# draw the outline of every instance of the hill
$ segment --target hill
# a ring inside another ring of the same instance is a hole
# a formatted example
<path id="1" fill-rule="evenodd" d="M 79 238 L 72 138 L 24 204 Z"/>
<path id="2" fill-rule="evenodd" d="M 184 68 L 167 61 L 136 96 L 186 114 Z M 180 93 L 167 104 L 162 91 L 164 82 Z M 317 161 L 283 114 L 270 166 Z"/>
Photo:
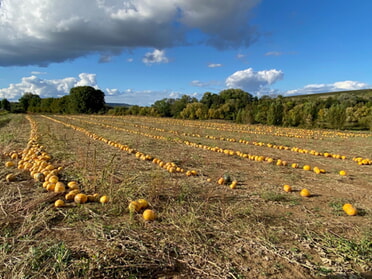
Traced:
<path id="1" fill-rule="evenodd" d="M 132 105 L 124 103 L 106 103 L 108 106 L 113 107 L 128 107 L 128 108 L 132 106 Z"/>
<path id="2" fill-rule="evenodd" d="M 298 98 L 296 99 L 300 98 L 317 97 L 325 99 L 325 98 L 332 97 L 338 98 L 340 95 L 344 94 L 353 95 L 361 97 L 368 97 L 366 98 L 372 97 L 372 89 L 364 89 L 360 90 L 353 90 L 343 91 L 331 92 L 319 93 L 309 94 L 299 95 L 287 96 L 283 98 L 291 98 L 289 99 Z"/>

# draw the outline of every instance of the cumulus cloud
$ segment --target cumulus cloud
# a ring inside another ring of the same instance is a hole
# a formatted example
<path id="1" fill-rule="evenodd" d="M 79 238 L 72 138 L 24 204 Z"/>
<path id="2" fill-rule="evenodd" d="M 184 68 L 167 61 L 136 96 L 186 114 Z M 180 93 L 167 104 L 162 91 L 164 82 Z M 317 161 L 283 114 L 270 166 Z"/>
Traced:
<path id="1" fill-rule="evenodd" d="M 96 75 L 87 73 L 80 73 L 78 78 L 74 77 L 69 77 L 61 79 L 54 79 L 52 80 L 42 79 L 35 75 L 27 77 L 23 77 L 19 83 L 15 84 L 10 84 L 8 88 L 0 89 L 0 99 L 5 98 L 12 101 L 17 101 L 23 94 L 27 92 L 39 95 L 41 98 L 54 97 L 60 97 L 64 95 L 69 94 L 70 89 L 77 86 L 91 86 L 97 88 Z"/>
<path id="2" fill-rule="evenodd" d="M 162 49 L 180 45 L 187 45 L 194 42 L 187 41 L 189 31 L 198 30 L 204 34 L 204 43 L 219 48 L 235 48 L 252 44 L 258 37 L 258 33 L 253 26 L 248 24 L 252 10 L 261 0 L 213 0 L 159 0 L 155 1 L 143 0 L 74 0 L 56 1 L 34 0 L 2 0 L 0 8 L 0 66 L 19 65 L 36 65 L 45 66 L 53 62 L 60 62 L 94 53 L 104 54 L 101 58 L 101 62 L 106 62 L 110 55 L 120 54 L 123 50 L 139 47 L 150 47 L 158 49 Z"/>
<path id="3" fill-rule="evenodd" d="M 249 68 L 244 70 L 238 71 L 234 73 L 227 78 L 225 82 L 226 86 L 230 88 L 240 88 L 251 93 L 258 93 L 262 91 L 268 90 L 268 86 L 272 85 L 274 83 L 283 78 L 284 74 L 282 71 L 274 69 L 268 70 L 259 71 L 255 71 L 251 68 Z"/>
<path id="4" fill-rule="evenodd" d="M 352 90 L 367 89 L 372 87 L 372 85 L 365 83 L 357 81 L 353 81 L 348 80 L 344 81 L 340 81 L 329 84 L 310 84 L 303 87 L 303 88 L 291 90 L 284 92 L 284 95 L 289 96 L 287 95 L 292 95 L 320 93 L 330 92 L 345 91 Z"/>
<path id="5" fill-rule="evenodd" d="M 152 52 L 147 52 L 143 58 L 142 61 L 146 64 L 163 63 L 168 63 L 169 61 L 169 59 L 165 56 L 165 52 L 164 50 L 160 50 L 156 49 Z"/>
<path id="6" fill-rule="evenodd" d="M 221 67 L 224 65 L 216 63 L 212 63 L 207 66 L 210 68 L 214 68 Z"/>

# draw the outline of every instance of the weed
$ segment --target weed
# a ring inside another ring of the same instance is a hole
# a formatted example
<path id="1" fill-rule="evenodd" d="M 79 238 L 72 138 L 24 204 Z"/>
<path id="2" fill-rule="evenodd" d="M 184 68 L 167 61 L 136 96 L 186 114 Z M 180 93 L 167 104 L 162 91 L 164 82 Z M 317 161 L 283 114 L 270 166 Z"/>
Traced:
<path id="1" fill-rule="evenodd" d="M 332 199 L 328 204 L 328 205 L 331 209 L 333 214 L 337 216 L 345 215 L 344 214 L 343 210 L 343 206 L 346 202 L 347 203 L 345 199 Z"/>
<path id="2" fill-rule="evenodd" d="M 317 245 L 322 247 L 331 253 L 342 259 L 346 262 L 353 262 L 361 264 L 366 264 L 370 263 L 370 255 L 372 255 L 372 241 L 370 235 L 366 235 L 362 236 L 359 240 L 350 239 L 337 235 L 333 233 L 324 233 L 320 235 L 313 235 L 312 238 L 313 241 L 317 242 Z"/>
<path id="3" fill-rule="evenodd" d="M 28 255 L 28 262 L 30 266 L 33 271 L 43 272 L 47 272 L 50 274 L 56 274 L 66 269 L 70 263 L 72 259 L 71 252 L 62 241 L 61 243 L 56 243 L 48 246 L 44 245 L 38 246 L 34 246 L 30 247 Z"/>
<path id="4" fill-rule="evenodd" d="M 288 199 L 287 195 L 282 194 L 271 191 L 268 191 L 261 193 L 260 197 L 266 201 L 284 202 L 287 202 L 288 200 Z"/>

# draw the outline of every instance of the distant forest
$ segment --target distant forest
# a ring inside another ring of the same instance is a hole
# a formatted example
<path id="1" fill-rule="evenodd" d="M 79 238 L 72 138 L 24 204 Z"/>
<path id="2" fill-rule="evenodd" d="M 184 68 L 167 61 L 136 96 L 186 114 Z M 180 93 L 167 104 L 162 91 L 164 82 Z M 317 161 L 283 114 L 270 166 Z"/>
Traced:
<path id="1" fill-rule="evenodd" d="M 0 110 L 9 111 L 15 113 L 60 113 L 64 114 L 91 113 L 118 115 L 136 115 L 201 120 L 214 119 L 227 120 L 245 124 L 260 124 L 290 127 L 342 129 L 372 130 L 372 89 L 294 96 L 288 97 L 278 96 L 272 97 L 268 96 L 256 97 L 240 89 L 228 89 L 217 93 L 205 92 L 200 100 L 185 94 L 180 98 L 167 98 L 157 101 L 151 106 L 126 105 L 122 106 L 110 106 L 105 103 L 103 92 L 88 86 L 71 88 L 70 94 L 59 98 L 41 98 L 37 95 L 30 93 L 26 93 L 15 103 L 11 103 L 4 98 L 0 103 Z"/>

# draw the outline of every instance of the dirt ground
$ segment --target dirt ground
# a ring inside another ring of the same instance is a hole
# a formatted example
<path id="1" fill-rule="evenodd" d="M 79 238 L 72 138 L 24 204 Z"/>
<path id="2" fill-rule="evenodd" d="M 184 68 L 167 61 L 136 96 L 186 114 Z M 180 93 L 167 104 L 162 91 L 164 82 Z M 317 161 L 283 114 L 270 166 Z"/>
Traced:
<path id="1" fill-rule="evenodd" d="M 6 115 L 0 117 L 0 219 L 1 225 L 0 278 L 346 278 L 372 278 L 372 166 L 367 159 L 372 159 L 372 133 L 368 132 L 293 129 L 206 121 L 189 121 L 146 117 L 76 116 Z M 53 203 L 58 199 L 65 200 L 65 193 L 57 193 L 44 189 L 41 181 L 36 181 L 26 169 L 16 168 L 29 145 L 31 137 L 39 152 L 51 155 L 50 163 L 58 170 L 59 180 L 63 182 L 78 181 L 81 192 L 109 196 L 110 203 L 89 202 L 82 205 L 67 200 L 65 207 L 55 208 Z M 146 199 L 158 217 L 152 222 L 143 220 L 141 212 L 129 212 L 128 203 L 138 199 Z M 358 211 L 357 216 L 348 216 L 341 207 L 346 203 L 352 204 Z M 173 172 L 159 166 L 153 159 L 174 163 Z M 231 181 L 222 185 L 217 182 L 222 177 L 238 183 L 235 189 L 230 188 Z M 303 188 L 310 190 L 311 197 L 299 196 Z M 15 181 L 8 182 L 5 177 L 10 173 L 15 174 Z M 292 186 L 292 192 L 283 192 L 284 184 Z M 325 173 L 314 173 L 313 167 L 323 169 Z M 357 164 L 357 157 L 364 159 L 366 164 Z M 15 166 L 5 167 L 7 161 L 13 161 Z M 302 170 L 305 165 L 310 165 L 311 171 Z M 197 175 L 185 175 L 193 170 Z M 19 158 L 10 158 L 16 152 Z M 342 169 L 347 175 L 339 175 Z"/>

